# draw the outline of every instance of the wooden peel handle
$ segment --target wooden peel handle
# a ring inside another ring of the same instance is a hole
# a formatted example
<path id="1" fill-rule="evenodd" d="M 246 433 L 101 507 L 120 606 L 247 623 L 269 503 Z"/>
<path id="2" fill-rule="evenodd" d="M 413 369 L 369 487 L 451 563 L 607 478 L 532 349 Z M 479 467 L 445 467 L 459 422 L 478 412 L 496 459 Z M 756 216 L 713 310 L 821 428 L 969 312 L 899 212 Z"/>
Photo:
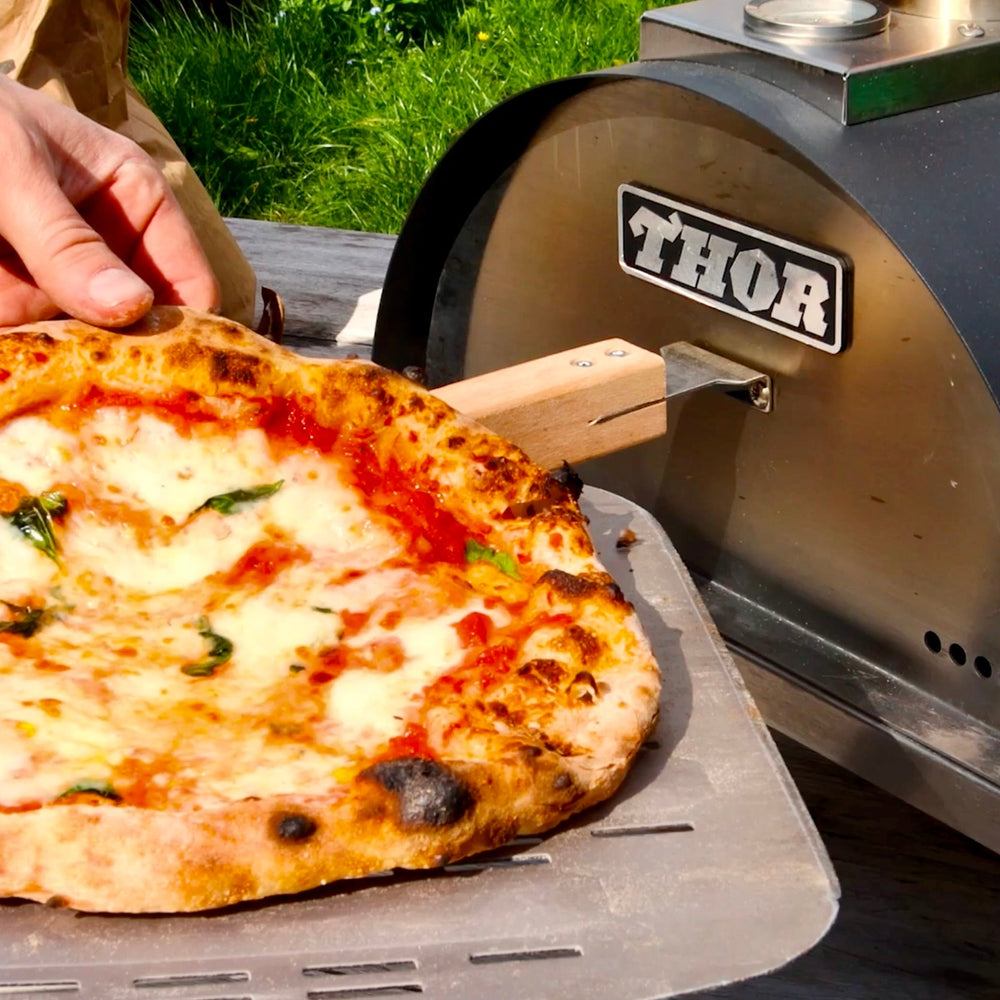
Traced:
<path id="1" fill-rule="evenodd" d="M 434 390 L 434 394 L 455 408 L 521 447 L 536 463 L 553 469 L 565 461 L 574 463 L 603 455 L 666 434 L 666 418 L 664 362 L 660 356 L 619 339 L 609 339 L 466 379 Z"/>

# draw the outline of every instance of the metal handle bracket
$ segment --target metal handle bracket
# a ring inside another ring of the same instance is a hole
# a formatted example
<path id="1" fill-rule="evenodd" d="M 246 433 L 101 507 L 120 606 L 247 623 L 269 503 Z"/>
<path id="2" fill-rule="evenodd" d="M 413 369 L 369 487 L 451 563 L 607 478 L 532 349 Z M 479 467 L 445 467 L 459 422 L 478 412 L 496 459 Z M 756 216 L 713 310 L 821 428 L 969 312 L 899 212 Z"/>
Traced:
<path id="1" fill-rule="evenodd" d="M 716 389 L 741 399 L 763 412 L 770 412 L 773 405 L 772 381 L 770 376 L 687 342 L 675 342 L 659 349 L 666 367 L 666 396 L 668 400 L 706 388 Z"/>

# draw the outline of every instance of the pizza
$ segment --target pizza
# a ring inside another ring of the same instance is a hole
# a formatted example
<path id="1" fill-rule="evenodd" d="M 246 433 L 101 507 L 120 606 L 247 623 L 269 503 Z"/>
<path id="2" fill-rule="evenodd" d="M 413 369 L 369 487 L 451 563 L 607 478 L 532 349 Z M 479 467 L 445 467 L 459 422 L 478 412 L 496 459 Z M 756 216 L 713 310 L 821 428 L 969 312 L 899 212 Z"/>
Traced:
<path id="1" fill-rule="evenodd" d="M 105 912 L 172 912 L 214 908 L 399 868 L 432 868 L 546 829 L 611 795 L 655 723 L 661 679 L 634 611 L 597 559 L 573 492 L 517 449 L 406 379 L 367 362 L 304 359 L 216 316 L 162 307 L 125 335 L 66 320 L 32 324 L 0 336 L 0 894 Z"/>

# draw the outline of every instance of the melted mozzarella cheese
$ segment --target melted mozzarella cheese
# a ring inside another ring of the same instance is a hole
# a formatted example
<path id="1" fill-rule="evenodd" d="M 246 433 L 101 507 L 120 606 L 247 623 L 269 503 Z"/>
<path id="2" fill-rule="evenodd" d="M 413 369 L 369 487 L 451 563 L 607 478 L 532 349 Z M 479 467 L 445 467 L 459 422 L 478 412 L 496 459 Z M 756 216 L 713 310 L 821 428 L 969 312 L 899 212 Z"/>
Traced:
<path id="1" fill-rule="evenodd" d="M 508 618 L 495 612 L 487 612 L 481 600 L 473 600 L 466 606 L 446 611 L 432 619 L 405 619 L 390 632 L 382 628 L 367 629 L 358 636 L 357 643 L 376 642 L 391 636 L 401 644 L 404 654 L 404 665 L 388 675 L 374 670 L 347 670 L 329 686 L 327 694 L 327 718 L 346 742 L 366 754 L 371 754 L 391 739 L 402 735 L 425 688 L 461 665 L 465 655 L 454 624 L 473 611 L 492 614 L 497 624 L 504 624 Z"/>
<path id="2" fill-rule="evenodd" d="M 134 782 L 137 767 L 173 803 L 190 794 L 205 802 L 302 791 L 335 795 L 342 771 L 403 733 L 420 708 L 423 689 L 464 662 L 457 622 L 474 610 L 504 625 L 506 612 L 485 606 L 474 590 L 450 587 L 445 598 L 405 560 L 405 546 L 383 523 L 373 521 L 336 461 L 313 450 L 273 452 L 262 431 L 242 431 L 234 439 L 200 424 L 188 435 L 150 412 L 112 407 L 97 411 L 73 438 L 38 417 L 16 418 L 0 430 L 5 475 L 35 493 L 69 482 L 79 493 L 55 528 L 61 553 L 58 566 L 0 519 L 0 600 L 23 600 L 29 593 L 46 614 L 36 636 L 0 636 L 0 807 L 50 800 L 80 781 Z M 357 652 L 391 639 L 403 653 L 398 669 L 377 669 L 360 655 L 319 682 L 300 661 L 318 663 L 343 640 Z M 190 516 L 209 496 L 281 481 L 275 494 L 238 505 L 229 516 L 209 509 Z M 249 550 L 264 546 L 260 574 L 221 583 Z M 210 661 L 220 636 L 232 649 L 199 675 L 188 668 Z M 289 561 L 267 568 L 267 545 L 294 551 Z M 368 622 L 342 640 L 348 618 Z"/>
<path id="3" fill-rule="evenodd" d="M 0 598 L 15 601 L 27 594 L 36 592 L 49 584 L 58 572 L 58 565 L 34 545 L 5 519 L 0 519 L 0 578 L 3 588 Z"/>
<path id="4" fill-rule="evenodd" d="M 134 528 L 124 523 L 106 523 L 85 513 L 73 516 L 73 530 L 67 533 L 62 547 L 66 563 L 79 572 L 100 573 L 121 586 L 140 593 L 156 593 L 189 587 L 211 575 L 229 569 L 252 544 L 261 538 L 263 522 L 259 512 L 251 511 L 228 518 L 207 510 L 195 518 L 165 544 L 140 546 Z"/>
<path id="5" fill-rule="evenodd" d="M 72 434 L 57 428 L 40 417 L 28 416 L 15 419 L 0 427 L 0 455 L 2 459 L 2 478 L 21 484 L 29 493 L 38 494 L 45 491 L 59 478 L 64 478 L 61 474 L 80 452 L 79 443 Z"/>
<path id="6" fill-rule="evenodd" d="M 190 435 L 181 435 L 173 425 L 150 414 L 136 415 L 127 408 L 111 407 L 98 411 L 81 436 L 92 480 L 102 485 L 105 493 L 130 498 L 145 507 L 181 522 L 211 497 L 239 489 L 273 482 L 274 464 L 270 457 L 266 434 L 256 429 L 243 430 L 224 443 L 196 426 Z"/>

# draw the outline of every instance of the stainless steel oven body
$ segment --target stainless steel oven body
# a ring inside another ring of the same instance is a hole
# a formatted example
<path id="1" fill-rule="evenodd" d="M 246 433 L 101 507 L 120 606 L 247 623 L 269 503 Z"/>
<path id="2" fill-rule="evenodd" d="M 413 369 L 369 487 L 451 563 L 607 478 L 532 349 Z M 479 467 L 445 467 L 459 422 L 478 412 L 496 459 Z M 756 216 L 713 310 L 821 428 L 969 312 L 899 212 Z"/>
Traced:
<path id="1" fill-rule="evenodd" d="M 889 11 L 881 32 L 858 39 L 812 41 L 759 29 L 741 3 L 698 0 L 645 16 L 639 63 L 552 83 L 514 98 L 481 119 L 459 140 L 428 180 L 399 238 L 383 294 L 374 355 L 390 367 L 420 366 L 433 385 L 613 335 L 652 349 L 685 340 L 773 377 L 771 413 L 720 393 L 697 393 L 670 405 L 668 438 L 589 464 L 585 479 L 631 498 L 655 514 L 682 555 L 769 723 L 989 845 L 1000 850 L 1000 284 L 996 276 L 1000 231 L 1000 29 L 994 10 Z M 837 337 L 816 332 L 839 315 Z"/>

